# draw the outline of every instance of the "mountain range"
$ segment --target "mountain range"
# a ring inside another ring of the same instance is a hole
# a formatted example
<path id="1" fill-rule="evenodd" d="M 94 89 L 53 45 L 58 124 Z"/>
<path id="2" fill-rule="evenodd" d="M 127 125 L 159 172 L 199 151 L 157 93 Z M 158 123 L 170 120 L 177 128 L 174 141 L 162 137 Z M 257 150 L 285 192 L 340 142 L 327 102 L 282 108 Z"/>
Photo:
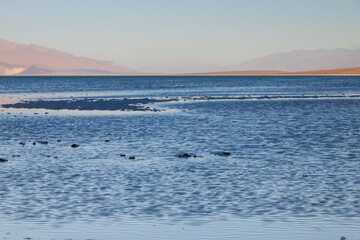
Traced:
<path id="1" fill-rule="evenodd" d="M 31 44 L 27 45 L 11 42 L 0 38 L 0 75 L 123 75 L 142 74 L 142 73 L 116 64 L 109 61 L 101 61 L 84 57 L 77 57 L 71 54 L 53 49 Z M 322 49 L 320 50 L 300 50 L 284 53 L 277 53 L 248 61 L 238 65 L 225 66 L 214 69 L 210 74 L 258 75 L 295 74 L 302 74 L 303 71 L 308 71 L 303 74 L 310 74 L 309 71 L 313 74 L 332 74 L 332 72 L 317 71 L 319 70 L 338 69 L 335 74 L 360 74 L 360 48 L 354 49 L 346 49 L 341 48 L 333 50 Z M 350 70 L 348 68 L 355 68 Z"/>
<path id="2" fill-rule="evenodd" d="M 77 57 L 71 54 L 48 48 L 31 44 L 29 45 L 20 44 L 1 39 L 0 40 L 0 75 L 78 75 L 109 74 L 133 74 L 138 73 L 131 69 L 117 65 L 109 61 L 100 61 L 83 57 Z"/>
<path id="3" fill-rule="evenodd" d="M 221 71 L 262 71 L 266 70 L 271 71 L 285 71 L 289 72 L 308 71 L 319 70 L 336 69 L 360 67 L 360 48 L 354 49 L 349 49 L 339 48 L 334 50 L 323 49 L 317 50 L 300 50 L 284 53 L 276 53 L 263 57 L 244 62 L 242 64 L 223 67 Z"/>

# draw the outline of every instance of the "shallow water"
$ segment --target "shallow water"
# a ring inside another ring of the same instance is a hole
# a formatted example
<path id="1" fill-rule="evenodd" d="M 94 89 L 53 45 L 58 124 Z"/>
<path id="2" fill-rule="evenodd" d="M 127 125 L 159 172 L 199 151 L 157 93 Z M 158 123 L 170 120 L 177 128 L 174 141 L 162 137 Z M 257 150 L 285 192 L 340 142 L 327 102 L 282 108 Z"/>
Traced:
<path id="1" fill-rule="evenodd" d="M 154 105 L 171 111 L 129 114 L 102 114 L 101 109 L 92 114 L 82 110 L 74 114 L 44 114 L 48 110 L 2 109 L 0 117 L 0 157 L 10 160 L 0 164 L 0 235 L 12 240 L 31 236 L 35 239 L 113 239 L 121 236 L 127 239 L 189 239 L 193 237 L 208 239 L 230 238 L 261 239 L 330 239 L 339 239 L 343 234 L 349 239 L 359 239 L 360 213 L 360 148 L 359 99 L 339 98 L 300 99 L 262 99 L 258 101 L 211 101 L 167 102 Z M 125 98 L 193 97 L 265 95 L 348 95 L 360 93 L 360 77 L 138 77 L 44 78 L 21 77 L 17 78 L 0 78 L 0 92 L 3 100 L 15 93 L 19 98 L 36 100 L 43 94 L 42 100 L 67 98 L 77 100 L 91 97 L 96 99 Z M 182 153 L 194 154 L 198 157 L 177 158 Z M 213 153 L 230 152 L 231 156 L 220 156 Z M 35 141 L 48 141 L 44 145 Z M 69 147 L 76 142 L 78 148 Z"/>

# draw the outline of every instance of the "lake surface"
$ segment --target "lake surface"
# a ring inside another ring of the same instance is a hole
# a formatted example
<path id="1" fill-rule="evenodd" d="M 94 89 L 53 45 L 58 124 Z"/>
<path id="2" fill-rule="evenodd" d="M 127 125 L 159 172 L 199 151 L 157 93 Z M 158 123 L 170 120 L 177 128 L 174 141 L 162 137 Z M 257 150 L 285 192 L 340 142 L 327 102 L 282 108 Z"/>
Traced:
<path id="1" fill-rule="evenodd" d="M 5 105 L 0 109 L 0 157 L 9 161 L 0 163 L 0 238 L 9 239 L 269 239 L 339 239 L 343 235 L 348 240 L 360 238 L 360 77 L 353 76 L 313 77 L 222 77 L 0 77 L 0 103 Z"/>

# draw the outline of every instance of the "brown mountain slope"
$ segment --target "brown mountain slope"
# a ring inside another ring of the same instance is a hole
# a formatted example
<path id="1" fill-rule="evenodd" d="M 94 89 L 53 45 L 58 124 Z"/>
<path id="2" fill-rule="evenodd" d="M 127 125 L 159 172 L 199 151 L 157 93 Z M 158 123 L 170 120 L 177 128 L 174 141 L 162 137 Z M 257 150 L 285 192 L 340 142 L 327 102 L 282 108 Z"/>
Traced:
<path id="1" fill-rule="evenodd" d="M 213 72 L 205 73 L 183 74 L 180 75 L 211 75 L 209 76 L 215 75 L 213 76 L 219 75 L 217 76 L 226 75 L 240 75 L 238 76 L 245 75 L 360 75 L 360 67 L 355 67 L 357 68 L 353 68 L 331 69 L 326 70 L 306 71 L 293 72 L 277 71 L 235 71 Z"/>
<path id="2" fill-rule="evenodd" d="M 11 65 L 20 66 L 27 68 L 33 66 L 33 68 L 29 70 L 29 74 L 42 74 L 59 73 L 70 74 L 78 72 L 85 74 L 89 73 L 92 74 L 95 72 L 111 74 L 127 74 L 136 73 L 136 71 L 120 66 L 108 61 L 100 61 L 83 57 L 77 57 L 70 54 L 53 49 L 30 44 L 31 45 L 27 45 L 15 43 L 6 40 L 0 39 L 0 62 L 6 63 L 8 66 L 7 68 L 11 70 Z M 0 65 L 5 68 L 4 64 Z M 37 69 L 41 69 L 38 73 Z M 23 73 L 26 74 L 26 69 Z"/>
<path id="3" fill-rule="evenodd" d="M 338 75 L 336 74 L 345 75 L 360 75 L 360 67 L 355 67 L 357 68 L 349 68 L 333 69 L 323 70 L 311 71 L 293 72 L 287 74 L 293 74 L 298 75 L 296 74 L 317 75 Z"/>
<path id="4" fill-rule="evenodd" d="M 219 72 L 214 72 L 202 73 L 198 73 L 180 74 L 181 75 L 274 75 L 286 73 L 287 72 L 279 71 L 223 71 Z"/>

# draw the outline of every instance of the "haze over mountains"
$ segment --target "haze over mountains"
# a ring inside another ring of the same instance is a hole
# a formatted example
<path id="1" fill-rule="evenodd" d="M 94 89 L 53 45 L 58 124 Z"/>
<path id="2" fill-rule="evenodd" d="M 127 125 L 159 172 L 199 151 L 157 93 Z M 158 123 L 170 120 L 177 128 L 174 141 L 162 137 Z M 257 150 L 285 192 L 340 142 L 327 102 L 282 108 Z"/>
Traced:
<path id="1" fill-rule="evenodd" d="M 295 72 L 302 71 L 322 70 L 333 69 L 360 67 L 360 48 L 354 49 L 347 49 L 339 48 L 334 50 L 320 49 L 322 50 L 299 50 L 286 53 L 277 53 L 248 61 L 238 65 L 228 66 L 221 69 L 224 71 L 255 71 L 262 70 Z"/>
<path id="2" fill-rule="evenodd" d="M 15 43 L 6 40 L 0 39 L 0 75 L 15 75 L 13 74 L 21 75 L 42 74 L 46 75 L 67 74 L 73 75 L 102 74 L 133 74 L 137 71 L 124 67 L 120 66 L 108 61 L 100 61 L 83 57 L 77 57 L 70 54 L 53 49 L 30 44 L 31 45 L 27 45 Z"/>
<path id="3" fill-rule="evenodd" d="M 0 39 L 0 75 L 122 75 L 141 74 L 140 72 L 121 66 L 115 64 L 109 61 L 100 61 L 83 57 L 77 57 L 70 54 L 53 49 L 30 44 L 28 45 L 14 43 L 6 40 Z M 360 67 L 360 48 L 356 49 L 346 49 L 340 48 L 335 50 L 328 50 L 324 49 L 318 50 L 299 50 L 286 53 L 276 53 L 260 58 L 248 61 L 238 65 L 220 67 L 214 70 L 214 74 L 218 71 L 226 73 L 225 71 L 231 71 L 235 74 L 252 75 L 258 74 L 263 75 L 281 74 L 293 72 L 333 69 L 351 68 Z M 355 69 L 347 70 L 343 74 L 359 74 L 359 68 Z M 335 72 L 341 75 L 341 70 Z"/>

